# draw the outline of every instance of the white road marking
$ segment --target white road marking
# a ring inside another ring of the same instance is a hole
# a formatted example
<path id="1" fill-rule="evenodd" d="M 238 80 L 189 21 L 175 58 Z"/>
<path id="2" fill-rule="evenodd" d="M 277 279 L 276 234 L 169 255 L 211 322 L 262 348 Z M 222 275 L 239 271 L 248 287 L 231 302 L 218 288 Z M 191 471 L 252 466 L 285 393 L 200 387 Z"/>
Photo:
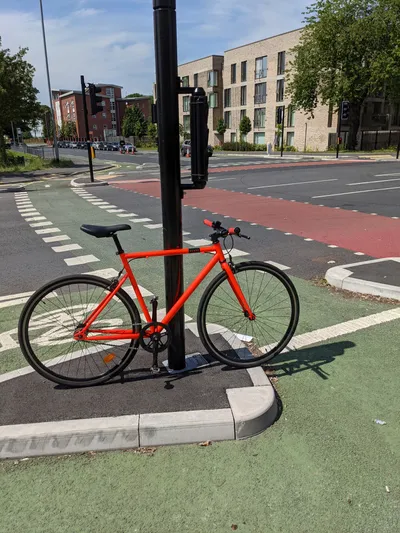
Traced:
<path id="1" fill-rule="evenodd" d="M 114 208 L 118 206 L 107 204 L 109 205 L 102 205 L 98 206 L 101 208 L 99 209 L 105 209 Z"/>
<path id="2" fill-rule="evenodd" d="M 88 199 L 87 201 L 91 203 L 98 202 L 101 200 L 96 197 L 93 197 L 93 199 Z"/>
<path id="3" fill-rule="evenodd" d="M 103 205 L 107 206 L 111 205 L 107 202 L 101 201 L 94 201 L 96 202 L 92 202 L 92 205 L 98 206 Z"/>
<path id="4" fill-rule="evenodd" d="M 400 186 L 396 187 L 392 187 L 375 189 L 371 189 L 356 191 L 351 191 L 347 192 L 330 194 L 326 195 L 321 195 L 311 197 L 314 199 L 339 196 L 355 194 L 359 194 L 375 192 L 392 190 L 399 189 L 400 189 Z"/>
<path id="5" fill-rule="evenodd" d="M 329 248 L 338 248 L 338 246 L 336 245 L 328 245 Z"/>
<path id="6" fill-rule="evenodd" d="M 62 231 L 58 228 L 45 228 L 47 229 L 43 229 L 35 230 L 36 233 L 40 235 L 51 233 L 54 233 Z"/>
<path id="7" fill-rule="evenodd" d="M 58 235 L 60 236 L 44 237 L 43 240 L 44 242 L 49 243 L 53 242 L 71 240 L 71 238 L 67 235 Z"/>
<path id="8" fill-rule="evenodd" d="M 228 180 L 234 180 L 238 178 L 235 177 L 231 177 L 227 178 L 209 178 L 209 181 L 219 181 L 217 180 L 221 181 Z"/>
<path id="9" fill-rule="evenodd" d="M 250 187 L 249 186 L 248 190 L 260 189 L 267 188 L 279 187 L 286 186 L 293 186 L 305 184 L 316 183 L 329 182 L 336 181 L 339 179 L 335 178 L 334 179 L 316 180 L 307 181 L 301 182 L 297 182 L 278 184 L 260 186 Z"/>
<path id="10" fill-rule="evenodd" d="M 270 264 L 278 268 L 283 271 L 292 269 L 291 268 L 291 267 L 285 265 L 272 261 L 265 261 L 265 263 Z"/>
<path id="11" fill-rule="evenodd" d="M 183 236 L 188 235 L 192 234 L 191 233 L 186 231 L 183 231 L 182 234 Z"/>
<path id="12" fill-rule="evenodd" d="M 314 240 L 310 238 L 306 238 L 305 237 L 304 241 L 310 242 Z"/>
<path id="13" fill-rule="evenodd" d="M 128 285 L 129 286 L 123 286 L 122 289 L 126 292 L 127 292 L 130 297 L 131 295 L 131 298 L 136 299 L 137 298 L 135 293 L 133 287 Z M 139 285 L 138 286 L 143 297 L 153 296 L 153 293 L 149 291 L 143 287 Z"/>
<path id="14" fill-rule="evenodd" d="M 139 215 L 132 213 L 125 213 L 123 214 L 119 214 L 116 216 L 123 218 L 131 217 L 135 217 Z"/>
<path id="15" fill-rule="evenodd" d="M 64 260 L 68 266 L 73 266 L 95 262 L 100 261 L 98 258 L 93 255 L 84 255 L 86 256 L 81 256 L 69 258 L 64 259 Z"/>
<path id="16" fill-rule="evenodd" d="M 400 218 L 395 216 L 390 218 L 395 219 L 396 219 L 396 220 Z"/>
<path id="17" fill-rule="evenodd" d="M 0 308 L 5 308 L 26 303 L 31 295 L 35 293 L 32 292 L 25 292 L 27 293 L 22 293 L 4 296 L 0 297 Z"/>
<path id="18" fill-rule="evenodd" d="M 26 218 L 24 219 L 28 222 L 34 222 L 44 220 L 46 220 L 46 217 L 42 216 L 35 216 Z"/>
<path id="19" fill-rule="evenodd" d="M 211 240 L 200 239 L 196 239 L 194 240 L 186 240 L 183 242 L 187 244 L 190 246 L 194 247 L 207 246 L 213 244 L 209 241 Z"/>
<path id="20" fill-rule="evenodd" d="M 84 272 L 83 274 L 97 276 L 107 279 L 110 279 L 115 277 L 119 274 L 117 270 L 112 268 L 107 268 L 109 269 L 103 269 L 95 271 Z"/>
<path id="21" fill-rule="evenodd" d="M 385 174 L 375 175 L 375 177 L 380 177 L 395 176 L 400 176 L 400 173 L 387 173 L 389 174 Z"/>
<path id="22" fill-rule="evenodd" d="M 53 224 L 52 223 L 51 221 L 47 221 L 45 222 L 39 222 L 31 223 L 30 226 L 33 227 L 49 226 Z"/>
<path id="23" fill-rule="evenodd" d="M 112 213 L 122 213 L 126 211 L 123 209 L 110 209 L 108 210 L 107 211 L 107 212 Z"/>
<path id="24" fill-rule="evenodd" d="M 56 246 L 52 247 L 52 250 L 58 253 L 62 252 L 66 252 L 74 250 L 82 249 L 82 247 L 78 244 L 67 244 L 69 245 L 64 245 Z"/>
<path id="25" fill-rule="evenodd" d="M 380 183 L 396 181 L 400 181 L 400 178 L 394 178 L 390 179 L 380 180 L 368 181 L 352 183 L 348 183 L 345 185 L 349 186 L 352 186 L 368 184 Z"/>
<path id="26" fill-rule="evenodd" d="M 19 210 L 21 216 L 24 216 L 38 214 L 40 213 L 34 208 L 27 210 Z"/>
<path id="27" fill-rule="evenodd" d="M 143 226 L 149 229 L 159 229 L 163 227 L 163 224 L 147 224 L 149 225 L 145 225 Z"/>
<path id="28" fill-rule="evenodd" d="M 271 227 L 267 227 L 266 230 L 270 230 L 268 231 L 275 229 Z"/>
<path id="29" fill-rule="evenodd" d="M 354 255 L 362 256 L 365 255 L 364 253 L 360 252 L 355 252 Z"/>
<path id="30" fill-rule="evenodd" d="M 134 223 L 150 222 L 153 220 L 149 218 L 140 218 L 142 219 L 138 218 L 140 219 L 130 219 L 130 221 L 132 221 Z"/>

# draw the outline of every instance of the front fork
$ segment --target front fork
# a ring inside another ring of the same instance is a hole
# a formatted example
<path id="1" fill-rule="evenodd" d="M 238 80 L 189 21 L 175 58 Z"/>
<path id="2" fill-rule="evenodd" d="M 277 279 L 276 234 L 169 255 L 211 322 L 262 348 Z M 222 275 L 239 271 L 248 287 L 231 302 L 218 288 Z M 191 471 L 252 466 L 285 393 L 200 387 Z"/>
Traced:
<path id="1" fill-rule="evenodd" d="M 231 260 L 227 262 L 222 263 L 222 268 L 227 273 L 228 281 L 243 310 L 244 315 L 251 321 L 256 319 L 255 315 L 251 309 L 249 304 L 246 299 L 239 284 L 236 279 L 235 274 L 235 266 Z"/>

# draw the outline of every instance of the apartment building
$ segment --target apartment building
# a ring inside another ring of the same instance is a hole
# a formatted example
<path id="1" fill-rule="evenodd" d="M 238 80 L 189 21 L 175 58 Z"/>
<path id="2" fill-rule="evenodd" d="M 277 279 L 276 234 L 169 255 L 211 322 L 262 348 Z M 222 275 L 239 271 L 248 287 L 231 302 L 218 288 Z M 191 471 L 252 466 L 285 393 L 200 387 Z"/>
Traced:
<path id="1" fill-rule="evenodd" d="M 219 55 L 213 55 L 183 64 L 178 67 L 178 74 L 182 81 L 182 86 L 193 87 L 203 87 L 208 97 L 209 109 L 208 125 L 209 129 L 209 141 L 211 145 L 219 144 L 219 137 L 216 132 L 218 122 L 223 116 L 223 73 L 224 57 Z M 179 120 L 183 127 L 185 132 L 190 133 L 190 95 L 179 95 Z"/>
<path id="2" fill-rule="evenodd" d="M 122 123 L 126 109 L 133 105 L 139 107 L 148 121 L 151 116 L 151 96 L 131 98 L 122 98 L 121 94 L 122 88 L 121 86 L 109 84 L 95 84 L 102 89 L 98 96 L 102 96 L 102 103 L 103 111 L 95 115 L 88 115 L 89 129 L 89 135 L 92 140 L 107 140 L 115 137 L 121 135 Z M 84 119 L 82 91 L 72 90 L 52 90 L 53 103 L 56 123 L 59 133 L 63 123 L 71 122 L 75 123 L 76 131 L 76 139 L 81 140 L 86 139 L 85 123 Z M 90 114 L 90 99 L 88 94 L 86 94 L 86 104 Z"/>

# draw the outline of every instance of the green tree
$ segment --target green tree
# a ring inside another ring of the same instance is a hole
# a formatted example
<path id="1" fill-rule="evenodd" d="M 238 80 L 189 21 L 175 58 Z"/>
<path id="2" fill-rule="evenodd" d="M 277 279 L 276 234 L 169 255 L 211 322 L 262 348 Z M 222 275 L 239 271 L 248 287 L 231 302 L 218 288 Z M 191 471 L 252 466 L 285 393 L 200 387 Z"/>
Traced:
<path id="1" fill-rule="evenodd" d="M 140 139 L 146 135 L 147 131 L 148 124 L 142 112 L 139 108 L 135 106 L 127 107 L 125 114 L 122 125 L 122 132 L 124 137 L 134 136 Z"/>
<path id="2" fill-rule="evenodd" d="M 148 137 L 149 137 L 151 142 L 154 144 L 156 143 L 157 136 L 158 134 L 157 125 L 151 122 L 148 124 L 147 133 Z"/>
<path id="3" fill-rule="evenodd" d="M 223 119 L 219 119 L 217 125 L 216 130 L 219 135 L 223 136 L 225 133 L 227 129 L 227 128 L 225 124 Z"/>
<path id="4" fill-rule="evenodd" d="M 24 59 L 27 52 L 26 48 L 19 50 L 15 55 L 11 55 L 9 49 L 0 49 L 0 154 L 0 164 L 6 164 L 6 153 L 4 139 L 4 133 L 12 120 L 15 123 L 23 121 L 33 122 L 39 118 L 40 114 L 40 107 L 37 97 L 38 90 L 33 87 L 33 78 L 35 70 L 33 66 Z"/>
<path id="5" fill-rule="evenodd" d="M 251 122 L 249 117 L 248 116 L 244 116 L 241 120 L 239 126 L 239 130 L 241 135 L 241 139 L 244 138 L 251 132 L 252 128 Z"/>
<path id="6" fill-rule="evenodd" d="M 127 94 L 126 98 L 134 98 L 146 96 L 140 93 L 132 93 L 128 95 Z"/>
<path id="7" fill-rule="evenodd" d="M 305 14 L 305 25 L 299 44 L 292 50 L 294 58 L 290 65 L 287 91 L 296 107 L 303 110 L 312 117 L 315 107 L 320 104 L 329 105 L 337 111 L 342 101 L 347 100 L 351 102 L 349 124 L 348 148 L 355 149 L 362 105 L 367 97 L 383 93 L 392 100 L 399 98 L 400 78 L 400 4 L 397 0 L 320 0 L 307 7 Z"/>

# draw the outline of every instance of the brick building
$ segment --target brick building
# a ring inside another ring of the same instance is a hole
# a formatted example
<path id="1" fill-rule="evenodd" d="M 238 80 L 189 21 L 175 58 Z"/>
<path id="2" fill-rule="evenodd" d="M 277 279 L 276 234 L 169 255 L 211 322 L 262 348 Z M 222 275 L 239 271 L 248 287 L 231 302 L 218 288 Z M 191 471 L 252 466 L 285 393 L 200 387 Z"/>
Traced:
<path id="1" fill-rule="evenodd" d="M 102 97 L 102 103 L 103 111 L 95 115 L 88 115 L 90 138 L 94 140 L 104 140 L 121 135 L 122 123 L 126 108 L 133 105 L 139 107 L 148 121 L 151 116 L 151 97 L 147 96 L 135 98 L 122 98 L 121 91 L 123 87 L 110 84 L 96 84 L 96 86 L 101 88 L 101 92 L 97 95 Z M 63 123 L 74 122 L 76 127 L 76 138 L 83 141 L 86 137 L 83 107 L 83 100 L 82 91 L 68 90 L 53 90 L 52 93 L 56 124 L 59 134 Z M 86 95 L 86 104 L 90 114 L 90 99 L 88 93 Z"/>
<path id="2" fill-rule="evenodd" d="M 210 134 L 209 139 L 213 145 L 229 141 L 235 142 L 240 140 L 239 124 L 244 115 L 250 118 L 252 129 L 245 140 L 255 144 L 280 144 L 280 130 L 277 126 L 276 120 L 278 108 L 285 109 L 284 136 L 284 144 L 293 146 L 298 150 L 326 150 L 328 145 L 336 143 L 337 132 L 337 115 L 330 110 L 328 106 L 318 106 L 314 112 L 314 119 L 307 116 L 302 112 L 294 109 L 286 92 L 287 71 L 291 56 L 290 50 L 300 42 L 301 28 L 274 36 L 225 51 L 224 56 L 211 56 L 180 65 L 178 72 L 184 84 L 203 87 L 208 95 L 210 108 L 209 125 Z M 367 99 L 361 113 L 361 130 L 371 130 L 400 129 L 400 106 L 391 106 L 379 96 Z M 189 98 L 179 95 L 179 118 L 186 131 L 190 131 Z M 223 118 L 227 129 L 225 135 L 220 137 L 215 130 L 219 118 Z M 341 135 L 345 137 L 349 126 L 344 122 L 341 129 Z"/>

